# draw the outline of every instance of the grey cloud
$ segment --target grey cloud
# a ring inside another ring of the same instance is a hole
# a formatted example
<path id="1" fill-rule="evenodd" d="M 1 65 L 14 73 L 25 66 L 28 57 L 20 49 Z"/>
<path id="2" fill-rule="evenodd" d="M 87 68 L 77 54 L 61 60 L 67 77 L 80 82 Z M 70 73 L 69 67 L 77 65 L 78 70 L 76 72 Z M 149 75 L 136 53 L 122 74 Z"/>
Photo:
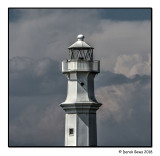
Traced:
<path id="1" fill-rule="evenodd" d="M 38 59 L 33 59 L 26 57 L 15 57 L 10 59 L 9 66 L 9 90 L 9 96 L 10 94 L 9 103 L 9 132 L 10 136 L 9 145 L 12 146 L 63 146 L 64 131 L 64 111 L 60 108 L 59 104 L 65 100 L 66 96 L 67 79 L 62 74 L 60 70 L 60 66 L 57 62 L 53 60 L 48 58 Z"/>
<path id="2" fill-rule="evenodd" d="M 79 33 L 83 33 L 86 37 L 86 41 L 92 45 L 95 49 L 94 54 L 96 59 L 101 60 L 101 70 L 107 70 L 114 71 L 115 65 L 117 58 L 121 55 L 129 55 L 138 54 L 143 58 L 147 57 L 151 50 L 151 25 L 150 21 L 113 21 L 99 18 L 99 14 L 98 10 L 84 10 L 74 9 L 72 10 L 54 9 L 50 11 L 34 9 L 29 10 L 22 10 L 22 17 L 16 22 L 10 22 L 9 27 L 10 53 L 10 57 L 17 56 L 25 56 L 34 58 L 38 58 L 49 57 L 55 60 L 60 61 L 68 57 L 67 47 L 76 41 L 76 37 Z"/>
<path id="3" fill-rule="evenodd" d="M 12 146 L 63 146 L 64 130 L 64 111 L 60 108 L 59 104 L 65 100 L 66 94 L 67 80 L 60 70 L 60 65 L 55 61 L 48 58 L 44 58 L 39 60 L 23 57 L 15 57 L 10 59 L 9 70 L 10 74 L 9 76 L 10 80 L 10 84 L 9 115 L 9 119 L 10 123 L 9 130 L 10 138 L 9 145 Z"/>
<path id="4" fill-rule="evenodd" d="M 60 60 L 60 59 L 67 58 L 67 54 L 66 52 L 68 47 L 76 40 L 76 36 L 80 33 L 84 33 L 84 35 L 88 36 L 96 30 L 101 29 L 97 25 L 97 20 L 95 11 L 72 10 L 71 11 L 63 10 L 64 9 L 57 10 L 57 9 L 50 11 L 50 13 L 42 13 L 46 10 L 39 11 L 41 10 L 34 10 L 23 10 L 23 16 L 16 22 L 11 22 L 9 25 L 10 52 L 10 57 L 19 56 L 26 56 L 34 58 L 49 57 Z M 91 18 L 94 16 L 96 18 Z"/>
<path id="5" fill-rule="evenodd" d="M 67 83 L 65 76 L 62 75 L 60 70 L 61 66 L 57 62 L 53 60 L 48 58 L 44 58 L 39 60 L 23 57 L 15 57 L 11 59 L 10 58 L 9 67 L 9 73 L 10 71 L 9 78 L 9 84 L 10 84 L 9 88 L 9 92 L 10 96 L 33 96 L 38 95 L 36 96 L 42 95 L 61 94 L 66 92 L 66 85 L 63 85 Z"/>
<path id="6" fill-rule="evenodd" d="M 64 97 L 61 95 L 57 96 L 53 95 L 54 96 L 30 97 L 10 97 L 10 105 L 9 110 L 10 114 L 9 123 L 9 134 L 10 136 L 9 141 L 9 145 L 12 146 L 63 146 L 64 130 L 64 112 L 60 107 L 59 105 L 62 101 Z"/>
<path id="7" fill-rule="evenodd" d="M 117 59 L 114 70 L 116 73 L 120 73 L 126 75 L 128 77 L 132 77 L 132 76 L 137 74 L 142 75 L 150 75 L 151 73 L 151 55 L 149 52 L 148 57 L 148 59 L 143 58 L 142 56 L 138 54 L 128 55 L 120 55 Z"/>
<path id="8" fill-rule="evenodd" d="M 121 22 L 105 20 L 100 23 L 102 30 L 98 32 L 96 32 L 90 35 L 89 38 L 95 47 L 95 58 L 101 60 L 101 69 L 105 71 L 107 70 L 114 71 L 115 64 L 117 60 L 117 58 L 121 55 L 133 55 L 138 53 L 142 58 L 148 58 L 148 52 L 150 55 L 151 51 L 151 25 L 150 21 L 131 22 L 125 21 L 127 22 Z"/>
<path id="9" fill-rule="evenodd" d="M 142 82 L 144 81 L 135 81 L 135 82 L 123 84 L 124 85 L 114 85 L 101 87 L 96 90 L 96 94 L 97 100 L 103 104 L 99 111 L 97 112 L 98 116 L 98 140 L 99 146 L 103 145 L 110 146 L 151 146 L 151 108 L 150 110 L 151 104 L 151 86 L 150 81 Z"/>
<path id="10" fill-rule="evenodd" d="M 95 88 L 99 88 L 104 86 L 119 85 L 127 84 L 137 82 L 143 83 L 147 83 L 150 82 L 151 77 L 148 75 L 139 75 L 137 74 L 130 78 L 126 77 L 125 75 L 121 74 L 114 73 L 110 71 L 103 71 L 96 77 L 95 81 L 96 79 L 95 84 Z"/>

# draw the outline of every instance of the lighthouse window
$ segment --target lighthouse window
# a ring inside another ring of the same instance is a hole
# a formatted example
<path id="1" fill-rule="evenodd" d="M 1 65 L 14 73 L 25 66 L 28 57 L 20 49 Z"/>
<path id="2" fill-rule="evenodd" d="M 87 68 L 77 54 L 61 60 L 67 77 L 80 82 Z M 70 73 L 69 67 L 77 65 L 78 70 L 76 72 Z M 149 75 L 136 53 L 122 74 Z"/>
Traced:
<path id="1" fill-rule="evenodd" d="M 69 135 L 73 135 L 74 131 L 73 128 L 69 128 Z"/>
<path id="2" fill-rule="evenodd" d="M 84 83 L 83 82 L 79 83 L 82 85 L 80 86 L 84 86 Z"/>

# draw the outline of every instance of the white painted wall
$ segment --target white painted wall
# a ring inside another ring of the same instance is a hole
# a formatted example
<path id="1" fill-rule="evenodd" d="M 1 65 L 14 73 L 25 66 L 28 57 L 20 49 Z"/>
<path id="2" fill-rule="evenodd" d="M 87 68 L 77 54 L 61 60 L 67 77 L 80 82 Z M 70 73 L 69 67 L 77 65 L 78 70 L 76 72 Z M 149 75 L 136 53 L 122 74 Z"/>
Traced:
<path id="1" fill-rule="evenodd" d="M 67 97 L 65 101 L 61 104 L 62 108 L 66 111 L 65 120 L 65 146 L 97 146 L 97 137 L 96 116 L 96 110 L 102 105 L 96 101 L 94 94 L 94 78 L 97 73 L 99 73 L 99 69 L 100 63 L 99 61 L 63 61 L 62 64 L 62 72 L 67 76 L 68 80 L 68 84 Z M 73 135 L 69 135 L 69 131 L 70 127 L 74 129 L 74 133 Z M 81 85 L 82 82 L 85 85 Z"/>
<path id="2" fill-rule="evenodd" d="M 77 135 L 77 131 L 76 127 L 77 123 L 76 125 L 77 119 L 77 115 L 75 114 L 66 114 L 65 117 L 65 146 L 76 146 L 76 142 L 77 138 L 76 140 Z M 69 128 L 73 128 L 74 130 L 74 134 L 73 135 L 69 135 Z"/>

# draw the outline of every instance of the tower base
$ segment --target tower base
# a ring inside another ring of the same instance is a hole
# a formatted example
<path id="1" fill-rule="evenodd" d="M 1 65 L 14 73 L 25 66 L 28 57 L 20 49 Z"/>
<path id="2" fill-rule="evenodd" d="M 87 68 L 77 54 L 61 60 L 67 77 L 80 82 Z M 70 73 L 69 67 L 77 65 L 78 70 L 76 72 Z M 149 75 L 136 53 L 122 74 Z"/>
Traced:
<path id="1" fill-rule="evenodd" d="M 96 110 L 102 105 L 99 103 L 90 102 L 87 102 L 83 103 L 77 103 L 71 104 L 62 103 L 60 106 L 64 109 L 66 114 L 65 115 L 65 146 L 97 146 L 97 135 L 96 116 Z"/>

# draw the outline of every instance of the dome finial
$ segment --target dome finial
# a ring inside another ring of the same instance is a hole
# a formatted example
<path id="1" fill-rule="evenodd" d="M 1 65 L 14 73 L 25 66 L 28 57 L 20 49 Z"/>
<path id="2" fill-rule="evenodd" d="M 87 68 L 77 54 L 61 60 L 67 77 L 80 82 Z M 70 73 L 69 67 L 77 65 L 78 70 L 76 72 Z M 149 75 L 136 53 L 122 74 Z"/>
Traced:
<path id="1" fill-rule="evenodd" d="M 79 34 L 77 37 L 77 39 L 83 41 L 84 39 L 85 38 L 83 34 Z"/>

